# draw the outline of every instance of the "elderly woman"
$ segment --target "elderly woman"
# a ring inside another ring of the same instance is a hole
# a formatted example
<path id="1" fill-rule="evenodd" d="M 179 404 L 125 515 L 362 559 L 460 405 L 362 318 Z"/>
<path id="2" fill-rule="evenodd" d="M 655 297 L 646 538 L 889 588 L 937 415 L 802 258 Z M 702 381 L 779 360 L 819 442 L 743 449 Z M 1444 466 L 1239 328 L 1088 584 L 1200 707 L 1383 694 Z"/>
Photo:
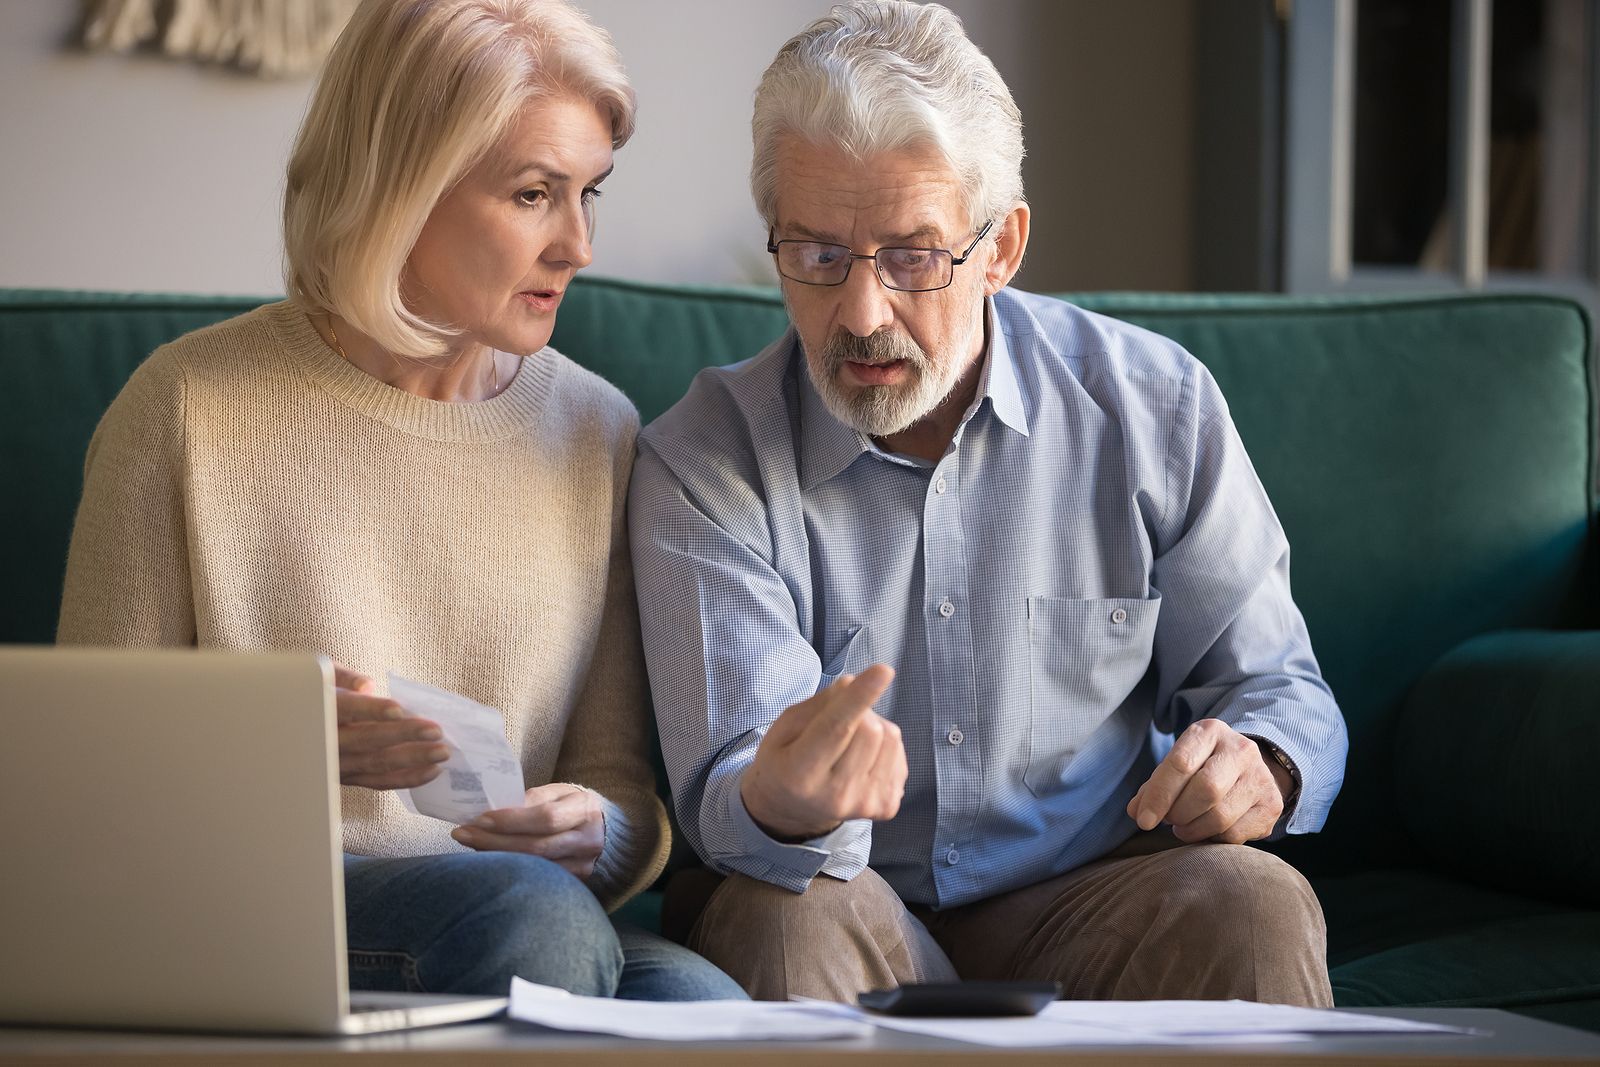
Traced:
<path id="1" fill-rule="evenodd" d="M 608 36 L 562 0 L 365 0 L 332 52 L 290 159 L 284 207 L 288 298 L 165 345 L 137 370 L 94 434 L 69 560 L 59 634 L 61 643 L 323 651 L 339 662 L 337 700 L 351 981 L 358 988 L 504 994 L 512 974 L 592 995 L 669 999 L 743 995 L 722 973 L 684 949 L 606 918 L 659 874 L 668 848 L 668 825 L 652 786 L 643 668 L 623 515 L 638 415 L 619 391 L 547 347 L 564 291 L 589 260 L 598 188 L 634 127 L 634 97 Z M 437 724 L 403 717 L 373 682 L 390 670 L 498 708 L 527 775 L 524 807 L 493 811 L 462 828 L 409 812 L 394 791 L 433 779 L 447 755 Z"/>

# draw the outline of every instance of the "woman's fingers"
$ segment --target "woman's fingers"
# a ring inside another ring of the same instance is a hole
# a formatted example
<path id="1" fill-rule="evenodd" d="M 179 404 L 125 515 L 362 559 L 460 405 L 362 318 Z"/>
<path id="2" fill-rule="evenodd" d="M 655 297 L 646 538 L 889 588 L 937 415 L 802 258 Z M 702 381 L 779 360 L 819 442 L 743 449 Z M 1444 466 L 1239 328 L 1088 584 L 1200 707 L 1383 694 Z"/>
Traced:
<path id="1" fill-rule="evenodd" d="M 400 705 L 392 699 L 374 694 L 371 679 L 335 662 L 337 739 L 341 784 L 382 790 L 412 788 L 433 780 L 440 772 L 438 765 L 450 757 L 440 726 L 430 720 L 405 717 Z"/>
<path id="2" fill-rule="evenodd" d="M 579 878 L 588 878 L 603 850 L 605 838 L 603 808 L 598 797 L 586 790 L 561 783 L 554 783 L 527 790 L 525 807 L 503 809 L 487 812 L 472 823 L 452 830 L 452 837 L 463 845 L 478 850 L 522 852 L 543 857 L 559 864 Z"/>
<path id="3" fill-rule="evenodd" d="M 391 698 L 358 692 L 345 688 L 336 688 L 335 693 L 336 716 L 339 724 L 392 721 L 401 719 L 405 716 L 399 704 Z"/>
<path id="4" fill-rule="evenodd" d="M 333 661 L 336 687 L 361 692 L 370 692 L 374 690 L 375 686 L 371 678 L 352 669 L 337 661 Z"/>
<path id="5" fill-rule="evenodd" d="M 375 773 L 443 763 L 449 758 L 450 749 L 445 745 L 434 742 L 401 740 L 367 745 L 356 743 L 346 746 L 341 735 L 340 754 L 341 773 Z M 353 728 L 340 734 L 357 734 L 357 743 L 366 741 L 360 735 L 367 731 L 361 728 Z"/>
<path id="6" fill-rule="evenodd" d="M 443 741 L 442 731 L 435 725 L 424 720 L 402 720 L 397 722 L 363 723 L 339 726 L 336 730 L 340 754 L 371 752 L 386 748 L 408 744 L 437 744 Z"/>
<path id="7" fill-rule="evenodd" d="M 436 763 L 384 772 L 341 774 L 341 784 L 364 787 L 376 790 L 388 790 L 412 788 L 423 785 L 439 776 L 443 768 Z"/>
<path id="8" fill-rule="evenodd" d="M 556 861 L 567 859 L 592 862 L 598 858 L 603 847 L 603 836 L 594 828 L 587 826 L 555 835 L 536 835 L 492 832 L 470 824 L 455 829 L 451 835 L 459 842 L 477 850 L 519 852 L 539 856 Z"/>
<path id="9" fill-rule="evenodd" d="M 584 790 L 562 784 L 553 784 L 528 790 L 527 802 L 524 807 L 499 809 L 485 813 L 473 822 L 476 827 L 505 834 L 547 836 L 567 832 L 601 818 L 598 800 Z"/>
<path id="10" fill-rule="evenodd" d="M 350 694 L 340 702 L 340 716 L 337 737 L 341 783 L 377 789 L 412 788 L 433 779 L 439 772 L 438 765 L 449 759 L 450 749 L 442 743 L 442 731 L 434 722 L 422 719 L 391 718 L 380 708 L 381 719 L 364 717 L 375 710 L 364 702 L 376 699 Z"/>

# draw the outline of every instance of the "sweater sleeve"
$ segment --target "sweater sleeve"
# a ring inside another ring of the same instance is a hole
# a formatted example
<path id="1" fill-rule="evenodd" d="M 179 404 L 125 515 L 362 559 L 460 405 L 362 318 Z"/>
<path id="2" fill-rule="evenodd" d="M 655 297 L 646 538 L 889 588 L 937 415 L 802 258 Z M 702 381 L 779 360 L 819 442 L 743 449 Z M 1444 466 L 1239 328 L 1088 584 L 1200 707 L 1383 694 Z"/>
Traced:
<path id="1" fill-rule="evenodd" d="M 654 789 L 655 775 L 649 753 L 655 742 L 645 692 L 645 675 L 625 515 L 628 482 L 633 461 L 637 419 L 632 417 L 619 445 L 613 485 L 610 554 L 603 615 L 597 643 L 558 758 L 555 780 L 574 782 L 601 794 L 606 818 L 604 850 L 588 883 L 609 912 L 649 886 L 664 868 L 671 837 L 665 810 Z"/>
<path id="2" fill-rule="evenodd" d="M 118 646 L 187 646 L 196 642 L 195 614 L 190 579 L 182 483 L 186 391 L 182 370 L 175 357 L 159 351 L 137 369 L 96 427 L 87 452 L 83 490 L 70 543 L 57 636 L 59 644 Z"/>

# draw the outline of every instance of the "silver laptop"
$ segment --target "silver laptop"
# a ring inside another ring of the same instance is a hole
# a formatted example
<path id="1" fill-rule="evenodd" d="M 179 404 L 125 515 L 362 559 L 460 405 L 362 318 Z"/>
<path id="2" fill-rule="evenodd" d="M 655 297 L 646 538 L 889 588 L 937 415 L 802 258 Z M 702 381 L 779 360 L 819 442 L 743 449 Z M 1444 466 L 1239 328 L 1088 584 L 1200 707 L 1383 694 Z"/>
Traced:
<path id="1" fill-rule="evenodd" d="M 0 1023 L 323 1034 L 355 1034 L 484 1018 L 503 1010 L 506 999 L 348 992 L 336 747 L 330 663 L 312 655 L 0 647 Z"/>

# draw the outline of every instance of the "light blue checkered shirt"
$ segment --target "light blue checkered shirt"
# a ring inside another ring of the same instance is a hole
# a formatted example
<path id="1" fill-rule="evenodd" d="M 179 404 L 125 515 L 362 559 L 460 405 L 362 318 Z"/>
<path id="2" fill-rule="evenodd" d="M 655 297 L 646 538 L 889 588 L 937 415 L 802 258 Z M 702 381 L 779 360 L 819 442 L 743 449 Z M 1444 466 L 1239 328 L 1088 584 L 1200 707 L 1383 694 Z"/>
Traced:
<path id="1" fill-rule="evenodd" d="M 801 892 L 818 871 L 848 879 L 870 864 L 906 900 L 948 908 L 1040 881 L 1098 857 L 1135 831 L 1124 807 L 1187 723 L 1211 716 L 1278 747 L 1295 763 L 1303 788 L 1279 831 L 1318 830 L 1342 781 L 1347 734 L 1289 590 L 1289 546 L 1208 371 L 1174 342 L 1059 301 L 1005 289 L 989 302 L 986 363 L 976 400 L 938 464 L 887 453 L 831 416 L 812 387 L 793 331 L 750 361 L 700 372 L 686 397 L 642 434 L 629 509 L 645 646 L 663 747 L 681 828 L 705 861 Z M 737 785 L 767 727 L 784 708 L 877 661 L 898 672 L 877 710 L 901 727 L 910 772 L 899 815 L 887 822 L 852 821 L 815 842 L 784 844 L 767 837 L 745 813 Z"/>

